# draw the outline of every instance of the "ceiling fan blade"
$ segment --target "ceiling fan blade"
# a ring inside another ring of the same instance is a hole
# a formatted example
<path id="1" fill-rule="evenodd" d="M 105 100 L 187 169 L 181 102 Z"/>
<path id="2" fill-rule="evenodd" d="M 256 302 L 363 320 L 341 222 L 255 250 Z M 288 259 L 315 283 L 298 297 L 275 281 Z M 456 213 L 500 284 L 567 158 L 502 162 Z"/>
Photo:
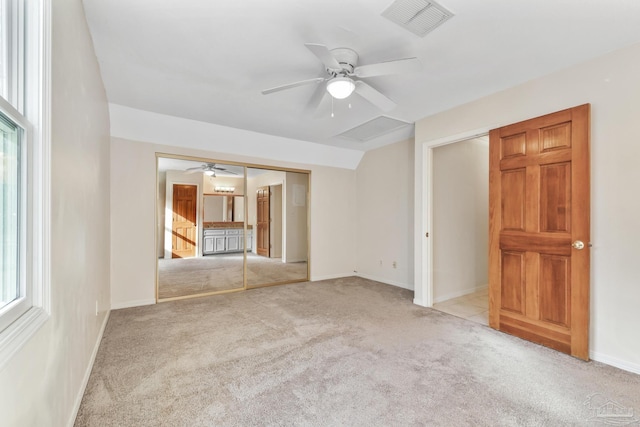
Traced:
<path id="1" fill-rule="evenodd" d="M 305 85 L 321 82 L 325 79 L 321 77 L 310 79 L 275 87 L 261 91 L 263 95 L 265 95 L 276 92 Z"/>
<path id="2" fill-rule="evenodd" d="M 384 75 L 408 73 L 421 70 L 422 65 L 419 59 L 414 57 L 415 58 L 409 58 L 390 61 L 356 67 L 353 74 L 360 78 L 364 78 Z"/>
<path id="3" fill-rule="evenodd" d="M 211 170 L 211 171 L 215 170 L 224 172 L 226 174 L 230 174 L 237 175 L 239 174 L 235 172 L 223 167 L 217 165 L 213 163 L 211 163 L 210 165 L 209 163 L 207 170 Z"/>
<path id="4" fill-rule="evenodd" d="M 312 113 L 316 112 L 325 96 L 327 93 L 326 88 L 326 84 L 320 84 L 316 89 L 310 99 L 305 108 L 307 112 Z"/>
<path id="5" fill-rule="evenodd" d="M 397 105 L 396 103 L 384 95 L 380 92 L 369 85 L 361 81 L 356 81 L 355 83 L 356 87 L 355 92 L 369 102 L 384 111 L 389 111 L 395 108 Z"/>
<path id="6" fill-rule="evenodd" d="M 309 43 L 304 44 L 327 68 L 335 70 L 340 70 L 343 68 L 341 66 L 325 45 Z"/>

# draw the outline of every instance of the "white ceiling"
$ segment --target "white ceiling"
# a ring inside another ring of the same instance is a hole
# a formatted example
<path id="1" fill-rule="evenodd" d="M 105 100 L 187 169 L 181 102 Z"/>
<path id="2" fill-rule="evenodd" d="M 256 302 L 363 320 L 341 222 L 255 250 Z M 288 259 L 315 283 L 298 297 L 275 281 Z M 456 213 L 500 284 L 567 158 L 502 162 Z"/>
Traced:
<path id="1" fill-rule="evenodd" d="M 162 172 L 170 170 L 185 171 L 188 169 L 201 167 L 209 162 L 187 160 L 163 157 L 158 157 L 158 170 Z M 244 178 L 244 167 L 240 166 L 223 164 L 224 163 L 215 163 L 216 167 L 224 168 L 225 172 L 220 170 L 216 171 L 217 176 L 233 177 Z M 196 173 L 202 173 L 201 171 Z"/>
<path id="2" fill-rule="evenodd" d="M 181 171 L 185 171 L 188 169 L 201 167 L 207 163 L 211 163 L 210 159 L 203 159 L 202 161 L 178 159 L 179 158 L 162 157 L 158 157 L 158 171 L 163 172 L 170 170 Z M 234 165 L 216 162 L 214 166 L 226 169 L 225 171 L 217 170 L 216 172 L 216 176 L 221 177 L 244 178 L 244 166 Z M 269 170 L 254 168 L 252 167 L 247 169 L 247 174 L 249 178 L 253 178 L 265 173 Z"/>
<path id="3" fill-rule="evenodd" d="M 438 2 L 456 15 L 422 39 L 380 16 L 392 0 L 108 0 L 83 0 L 109 102 L 143 110 L 290 138 L 365 151 L 412 136 L 412 126 L 364 143 L 355 142 L 334 136 L 383 114 L 412 123 L 424 117 L 640 41 L 640 0 L 442 0 Z M 349 98 L 352 108 L 344 100 L 334 103 L 335 117 L 330 117 L 331 102 L 327 95 L 316 116 L 303 109 L 314 91 L 313 85 L 262 96 L 262 89 L 323 75 L 323 65 L 305 48 L 304 43 L 320 43 L 332 48 L 348 47 L 358 51 L 361 65 L 415 56 L 423 63 L 423 70 L 411 74 L 370 78 L 367 82 L 394 100 L 399 107 L 385 114 L 354 94 Z"/>

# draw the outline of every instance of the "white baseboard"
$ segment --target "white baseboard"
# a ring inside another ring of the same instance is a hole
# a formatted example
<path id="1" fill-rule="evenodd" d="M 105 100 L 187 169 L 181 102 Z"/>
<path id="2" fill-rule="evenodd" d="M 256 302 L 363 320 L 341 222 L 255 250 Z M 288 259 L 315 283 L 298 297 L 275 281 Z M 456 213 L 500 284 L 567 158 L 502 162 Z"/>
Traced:
<path id="1" fill-rule="evenodd" d="M 423 300 L 415 298 L 414 297 L 413 302 L 416 306 L 417 305 L 424 307 L 431 308 L 425 304 Z"/>
<path id="2" fill-rule="evenodd" d="M 468 288 L 448 294 L 435 298 L 434 299 L 434 304 L 442 302 L 450 299 L 459 297 L 487 289 L 489 285 L 480 286 L 476 287 Z"/>
<path id="3" fill-rule="evenodd" d="M 143 306 L 156 304 L 156 300 L 154 299 L 146 299 L 142 300 L 128 301 L 116 303 L 112 303 L 111 308 L 111 310 Z"/>
<path id="4" fill-rule="evenodd" d="M 361 273 L 356 273 L 357 276 L 360 277 L 371 280 L 380 282 L 394 286 L 413 291 L 414 289 L 411 285 L 396 281 L 385 278 L 375 276 Z"/>
<path id="5" fill-rule="evenodd" d="M 317 281 L 328 280 L 342 278 L 349 277 L 357 275 L 351 271 L 350 273 L 346 273 L 330 275 L 316 276 L 311 276 L 310 281 L 314 282 Z"/>
<path id="6" fill-rule="evenodd" d="M 595 361 L 603 363 L 617 368 L 637 374 L 640 374 L 640 364 L 633 363 L 626 361 L 607 355 L 593 351 L 590 351 L 590 358 Z"/>
<path id="7" fill-rule="evenodd" d="M 90 360 L 84 375 L 81 387 L 77 395 L 69 422 L 66 424 L 70 427 L 73 427 L 88 383 L 101 341 L 110 315 L 110 310 L 106 314 L 101 326 L 94 348 L 91 355 Z"/>

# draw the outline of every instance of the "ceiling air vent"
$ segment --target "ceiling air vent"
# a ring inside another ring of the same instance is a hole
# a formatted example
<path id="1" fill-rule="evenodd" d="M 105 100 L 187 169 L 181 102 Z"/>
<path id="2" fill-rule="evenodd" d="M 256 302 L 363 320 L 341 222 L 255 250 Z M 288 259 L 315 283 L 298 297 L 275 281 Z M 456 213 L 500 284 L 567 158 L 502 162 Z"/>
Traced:
<path id="1" fill-rule="evenodd" d="M 453 14 L 435 2 L 426 0 L 397 0 L 386 9 L 381 15 L 396 23 L 407 30 L 419 36 L 423 37 L 449 19 L 454 16 Z"/>
<path id="2" fill-rule="evenodd" d="M 342 137 L 347 138 L 361 142 L 365 142 L 406 126 L 411 125 L 410 123 L 383 116 L 378 117 L 337 135 Z"/>

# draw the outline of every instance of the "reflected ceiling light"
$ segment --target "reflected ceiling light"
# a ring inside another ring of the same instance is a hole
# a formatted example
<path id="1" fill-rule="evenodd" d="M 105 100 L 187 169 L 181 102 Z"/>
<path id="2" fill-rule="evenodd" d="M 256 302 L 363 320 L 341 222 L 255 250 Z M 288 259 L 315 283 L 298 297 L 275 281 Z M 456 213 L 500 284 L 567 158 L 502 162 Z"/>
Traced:
<path id="1" fill-rule="evenodd" d="M 204 174 L 208 176 L 215 176 L 215 172 L 212 170 L 207 170 L 203 172 L 205 173 Z"/>
<path id="2" fill-rule="evenodd" d="M 215 192 L 220 193 L 232 193 L 235 191 L 235 187 L 215 187 Z"/>
<path id="3" fill-rule="evenodd" d="M 355 88 L 355 84 L 353 80 L 347 77 L 336 77 L 329 81 L 326 87 L 327 90 L 333 98 L 338 99 L 342 99 L 346 98 L 352 94 Z"/>

